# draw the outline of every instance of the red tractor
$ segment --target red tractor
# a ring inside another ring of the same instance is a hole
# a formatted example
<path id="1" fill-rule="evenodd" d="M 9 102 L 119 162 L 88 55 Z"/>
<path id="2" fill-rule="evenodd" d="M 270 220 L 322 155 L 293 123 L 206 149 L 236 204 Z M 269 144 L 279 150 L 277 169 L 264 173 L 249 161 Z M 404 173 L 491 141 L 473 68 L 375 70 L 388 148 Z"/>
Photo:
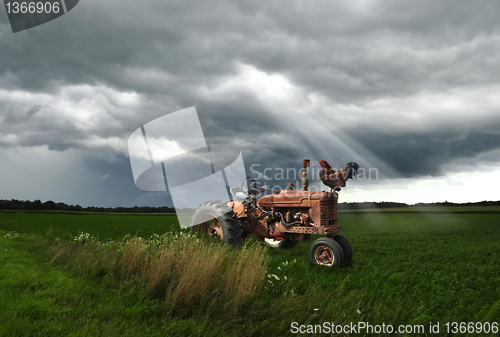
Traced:
<path id="1" fill-rule="evenodd" d="M 320 178 L 327 186 L 331 187 L 330 191 L 308 191 L 309 183 L 307 168 L 311 162 L 306 159 L 303 166 L 302 177 L 302 190 L 293 190 L 293 184 L 289 184 L 289 190 L 278 190 L 271 194 L 265 195 L 257 199 L 257 195 L 270 189 L 265 186 L 258 186 L 253 178 L 247 176 L 243 185 L 250 179 L 249 188 L 230 188 L 233 200 L 226 203 L 219 201 L 210 201 L 200 205 L 192 217 L 191 229 L 219 238 L 229 244 L 239 245 L 248 234 L 254 233 L 258 236 L 269 246 L 281 248 L 293 248 L 300 240 L 309 240 L 313 234 L 319 234 L 327 236 L 314 241 L 310 249 L 309 256 L 312 262 L 320 265 L 332 267 L 351 261 L 353 253 L 351 245 L 347 239 L 339 234 L 341 228 L 337 221 L 337 192 L 341 186 L 345 186 L 345 181 L 355 175 L 359 166 L 355 163 L 348 163 L 344 169 L 334 172 L 324 160 L 320 161 L 321 169 Z"/>

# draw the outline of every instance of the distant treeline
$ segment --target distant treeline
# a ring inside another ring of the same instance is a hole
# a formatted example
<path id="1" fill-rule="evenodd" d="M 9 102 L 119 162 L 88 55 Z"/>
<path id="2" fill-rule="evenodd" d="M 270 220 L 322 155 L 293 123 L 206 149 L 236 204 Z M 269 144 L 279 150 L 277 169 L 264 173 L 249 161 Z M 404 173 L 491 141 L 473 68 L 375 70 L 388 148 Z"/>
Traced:
<path id="1" fill-rule="evenodd" d="M 446 202 L 436 203 L 419 203 L 414 205 L 414 206 L 419 207 L 428 207 L 447 206 L 500 206 L 500 201 L 485 201 L 477 202 L 471 203 L 473 202 L 467 203 L 453 203 L 445 201 Z"/>
<path id="2" fill-rule="evenodd" d="M 79 205 L 70 205 L 60 202 L 56 203 L 50 200 L 42 203 L 40 200 L 31 201 L 13 200 L 0 200 L 0 210 L 37 210 L 60 211 L 102 212 L 115 213 L 175 213 L 176 209 L 180 213 L 193 213 L 194 209 L 189 208 L 177 209 L 165 206 L 161 207 L 138 206 L 132 207 L 96 207 L 92 206 L 88 207 L 83 207 Z M 338 210 L 350 210 L 376 208 L 385 208 L 410 207 L 407 203 L 389 202 L 367 202 L 355 203 L 338 203 Z M 424 207 L 461 206 L 500 206 L 500 201 L 486 201 L 471 203 L 464 203 L 462 204 L 446 202 L 436 203 L 417 203 L 411 207 Z"/>
<path id="3" fill-rule="evenodd" d="M 353 202 L 355 203 L 338 203 L 338 210 L 354 210 L 358 209 L 381 208 L 386 208 L 407 207 L 412 206 L 405 203 L 389 202 L 365 202 L 359 203 Z M 411 207 L 431 207 L 454 206 L 500 206 L 500 201 L 485 201 L 470 203 L 453 203 L 445 201 L 446 202 L 430 203 L 417 203 Z"/>
<path id="4" fill-rule="evenodd" d="M 404 207 L 408 207 L 409 205 L 404 203 L 390 202 L 363 202 L 361 203 L 355 202 L 351 203 L 339 203 L 338 205 L 338 209 L 341 210 L 355 210 L 360 209 L 381 208 L 389 208 Z"/>
<path id="5" fill-rule="evenodd" d="M 30 201 L 26 201 L 11 199 L 13 200 L 0 200 L 0 210 L 37 210 L 60 211 L 70 211 L 93 212 L 125 213 L 175 213 L 175 208 L 166 206 L 162 207 L 137 206 L 133 207 L 117 207 L 113 208 L 109 207 L 83 207 L 79 205 L 70 205 L 60 202 L 56 203 L 50 200 L 42 203 L 40 200 Z M 180 210 L 181 213 L 184 210 Z"/>

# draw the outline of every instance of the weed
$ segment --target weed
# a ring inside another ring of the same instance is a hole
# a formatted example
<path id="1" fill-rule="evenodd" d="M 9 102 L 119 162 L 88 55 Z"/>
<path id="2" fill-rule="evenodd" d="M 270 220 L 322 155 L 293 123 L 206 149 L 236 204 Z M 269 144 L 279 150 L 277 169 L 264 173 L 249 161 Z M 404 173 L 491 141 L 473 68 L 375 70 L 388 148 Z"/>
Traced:
<path id="1" fill-rule="evenodd" d="M 232 303 L 233 310 L 237 312 L 247 299 L 257 292 L 262 286 L 266 270 L 266 251 L 264 247 L 255 244 L 245 245 L 239 250 L 213 241 L 201 240 L 193 233 L 180 232 L 161 236 L 155 235 L 148 239 L 138 237 L 126 238 L 119 244 L 110 241 L 100 246 L 96 239 L 83 232 L 71 241 L 60 242 L 48 247 L 47 254 L 51 261 L 78 270 L 83 274 L 97 277 L 112 274 L 123 284 L 140 284 L 144 286 L 151 299 L 163 299 L 167 311 L 178 316 L 193 314 L 193 310 L 200 311 L 211 308 L 214 303 Z"/>

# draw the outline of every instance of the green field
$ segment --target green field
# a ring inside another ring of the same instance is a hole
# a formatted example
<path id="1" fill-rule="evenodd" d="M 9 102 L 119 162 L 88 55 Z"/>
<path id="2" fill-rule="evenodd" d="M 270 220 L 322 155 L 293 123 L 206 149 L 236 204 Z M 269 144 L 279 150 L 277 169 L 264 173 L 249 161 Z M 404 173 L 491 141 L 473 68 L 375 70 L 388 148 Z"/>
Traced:
<path id="1" fill-rule="evenodd" d="M 448 322 L 500 322 L 500 214 L 483 212 L 479 209 L 447 213 L 408 213 L 398 208 L 395 212 L 358 211 L 339 213 L 339 222 L 343 229 L 342 234 L 352 242 L 354 257 L 350 264 L 331 269 L 314 265 L 309 261 L 308 252 L 311 241 L 300 243 L 292 250 L 265 249 L 268 258 L 267 277 L 264 288 L 238 312 L 223 314 L 211 310 L 207 314 L 195 312 L 190 316 L 162 312 L 162 303 L 149 298 L 139 284 L 129 284 L 107 275 L 87 275 L 68 265 L 51 263 L 46 251 L 55 240 L 85 232 L 105 242 L 108 238 L 119 242 L 128 234 L 144 237 L 179 230 L 175 215 L 151 215 L 0 212 L 0 290 L 0 332 L 1 336 L 54 335 L 58 334 L 81 335 L 149 335 L 154 336 L 185 335 L 291 335 L 291 323 L 308 324 L 366 322 L 373 324 L 425 325 L 441 323 L 441 335 L 445 335 L 444 324 Z"/>
<path id="2" fill-rule="evenodd" d="M 341 210 L 340 212 L 345 214 L 358 213 L 456 213 L 460 214 L 462 213 L 466 214 L 477 213 L 500 213 L 500 206 L 481 206 L 459 205 L 452 205 L 450 206 L 409 206 L 405 207 L 383 208 L 372 208 L 352 210 Z"/>

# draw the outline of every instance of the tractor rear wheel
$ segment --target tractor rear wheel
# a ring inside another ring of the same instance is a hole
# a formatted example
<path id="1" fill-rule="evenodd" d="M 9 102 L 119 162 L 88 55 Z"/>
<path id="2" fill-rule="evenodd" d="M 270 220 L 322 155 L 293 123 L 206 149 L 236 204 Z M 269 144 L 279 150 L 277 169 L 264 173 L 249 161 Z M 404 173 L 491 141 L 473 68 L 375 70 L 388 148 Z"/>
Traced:
<path id="1" fill-rule="evenodd" d="M 324 237 L 325 238 L 320 238 L 314 241 L 310 249 L 309 256 L 312 262 L 319 265 L 331 267 L 337 266 L 341 264 L 344 260 L 342 248 L 337 242 L 330 238 Z"/>
<path id="2" fill-rule="evenodd" d="M 192 217 L 191 229 L 196 232 L 201 232 L 224 241 L 224 242 L 235 245 L 239 245 L 243 240 L 242 236 L 243 232 L 240 226 L 240 221 L 233 209 L 220 201 L 210 201 L 203 204 L 201 204 Z"/>
<path id="3" fill-rule="evenodd" d="M 344 237 L 340 235 L 335 235 L 334 240 L 342 247 L 343 255 L 344 258 L 343 263 L 347 263 L 351 261 L 352 259 L 353 253 L 351 245 L 349 241 Z"/>
<path id="4" fill-rule="evenodd" d="M 289 238 L 264 238 L 264 243 L 268 246 L 273 248 L 288 249 L 295 247 L 298 243 L 298 242 L 299 241 L 292 237 L 287 237 Z"/>

